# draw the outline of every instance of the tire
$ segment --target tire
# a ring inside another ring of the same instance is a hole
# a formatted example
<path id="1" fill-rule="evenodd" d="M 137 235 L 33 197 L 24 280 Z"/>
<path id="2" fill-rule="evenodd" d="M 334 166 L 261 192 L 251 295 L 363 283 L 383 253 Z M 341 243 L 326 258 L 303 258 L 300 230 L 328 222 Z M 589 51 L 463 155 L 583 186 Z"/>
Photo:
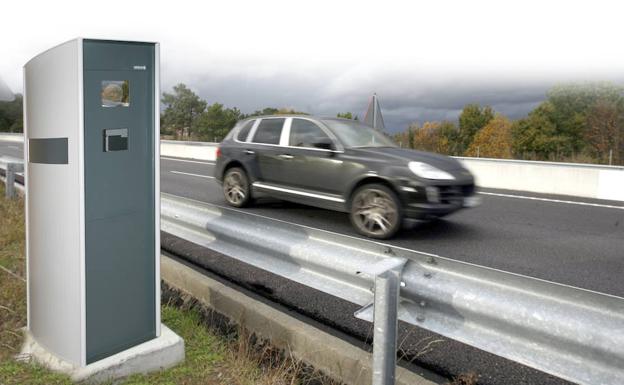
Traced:
<path id="1" fill-rule="evenodd" d="M 226 202 L 230 205 L 238 208 L 247 206 L 251 201 L 251 190 L 248 177 L 246 173 L 242 168 L 236 167 L 232 167 L 227 170 L 223 179 L 223 192 Z"/>
<path id="2" fill-rule="evenodd" d="M 349 216 L 352 224 L 357 232 L 368 237 L 378 239 L 388 239 L 395 235 L 401 227 L 403 217 L 401 204 L 396 194 L 391 189 L 384 185 L 380 184 L 368 184 L 358 188 L 353 194 L 351 199 Z"/>

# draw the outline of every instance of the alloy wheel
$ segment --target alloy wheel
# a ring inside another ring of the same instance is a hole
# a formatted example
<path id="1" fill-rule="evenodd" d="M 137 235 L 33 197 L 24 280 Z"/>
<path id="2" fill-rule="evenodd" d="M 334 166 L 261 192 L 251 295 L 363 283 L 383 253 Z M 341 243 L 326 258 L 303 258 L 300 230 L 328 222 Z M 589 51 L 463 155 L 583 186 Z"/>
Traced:
<path id="1" fill-rule="evenodd" d="M 241 206 L 245 203 L 248 193 L 248 189 L 246 177 L 244 177 L 240 171 L 236 169 L 229 171 L 224 179 L 223 185 L 224 195 L 227 201 L 232 205 L 237 206 Z"/>
<path id="2" fill-rule="evenodd" d="M 353 199 L 351 216 L 354 224 L 359 231 L 368 236 L 379 238 L 385 238 L 390 236 L 395 232 L 400 221 L 400 214 L 396 201 L 390 194 L 390 193 L 379 188 L 366 188 L 357 192 Z"/>

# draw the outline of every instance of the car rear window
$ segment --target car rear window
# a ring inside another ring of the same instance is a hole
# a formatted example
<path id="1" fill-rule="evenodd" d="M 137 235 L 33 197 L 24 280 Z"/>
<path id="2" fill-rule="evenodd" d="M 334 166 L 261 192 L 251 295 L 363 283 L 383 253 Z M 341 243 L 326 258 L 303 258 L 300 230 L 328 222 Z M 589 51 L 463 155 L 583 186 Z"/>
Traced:
<path id="1" fill-rule="evenodd" d="M 276 119 L 262 119 L 257 129 L 252 142 L 258 143 L 269 144 L 279 144 L 282 129 L 285 119 L 283 118 L 278 118 Z"/>
<path id="2" fill-rule="evenodd" d="M 237 140 L 242 142 L 246 141 L 248 134 L 252 127 L 255 122 L 255 120 L 251 120 L 243 125 L 239 131 L 237 136 Z"/>

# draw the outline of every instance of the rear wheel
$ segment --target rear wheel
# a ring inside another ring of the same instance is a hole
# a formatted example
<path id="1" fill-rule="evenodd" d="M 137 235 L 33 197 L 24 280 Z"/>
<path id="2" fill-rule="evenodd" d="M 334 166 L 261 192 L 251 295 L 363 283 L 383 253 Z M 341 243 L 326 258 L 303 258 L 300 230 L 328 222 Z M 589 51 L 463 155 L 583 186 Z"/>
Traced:
<path id="1" fill-rule="evenodd" d="M 350 218 L 353 225 L 358 232 L 371 238 L 384 239 L 390 238 L 400 229 L 402 220 L 402 212 L 399 200 L 395 193 L 389 188 L 380 184 L 368 184 L 357 189 L 354 193 L 351 201 L 350 214 Z"/>
<path id="2" fill-rule="evenodd" d="M 234 167 L 227 170 L 224 176 L 223 183 L 223 191 L 225 199 L 231 206 L 238 207 L 245 207 L 250 201 L 250 189 L 249 180 L 246 173 L 242 168 Z"/>

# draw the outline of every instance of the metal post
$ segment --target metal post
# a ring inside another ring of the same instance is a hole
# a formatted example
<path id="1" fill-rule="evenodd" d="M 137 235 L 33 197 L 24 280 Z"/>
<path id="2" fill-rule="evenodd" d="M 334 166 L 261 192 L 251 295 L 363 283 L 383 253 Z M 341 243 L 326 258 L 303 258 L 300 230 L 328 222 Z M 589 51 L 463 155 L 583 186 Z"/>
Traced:
<path id="1" fill-rule="evenodd" d="M 401 272 L 403 268 L 403 264 L 400 265 L 375 276 L 374 309 L 373 361 L 373 385 L 395 385 L 396 360 L 398 319 L 398 312 Z"/>
<path id="2" fill-rule="evenodd" d="M 612 159 L 613 151 L 611 148 L 609 151 L 609 165 L 612 165 Z"/>
<path id="3" fill-rule="evenodd" d="M 9 163 L 8 165 L 7 163 L 6 174 L 6 185 L 5 194 L 6 198 L 13 198 L 14 196 L 14 191 L 15 173 L 13 168 L 13 164 Z"/>
<path id="4" fill-rule="evenodd" d="M 15 189 L 15 176 L 16 172 L 23 172 L 23 165 L 19 163 L 7 163 L 6 166 L 6 176 L 5 174 L 6 181 L 5 196 L 8 198 L 13 198 L 16 196 Z"/>

